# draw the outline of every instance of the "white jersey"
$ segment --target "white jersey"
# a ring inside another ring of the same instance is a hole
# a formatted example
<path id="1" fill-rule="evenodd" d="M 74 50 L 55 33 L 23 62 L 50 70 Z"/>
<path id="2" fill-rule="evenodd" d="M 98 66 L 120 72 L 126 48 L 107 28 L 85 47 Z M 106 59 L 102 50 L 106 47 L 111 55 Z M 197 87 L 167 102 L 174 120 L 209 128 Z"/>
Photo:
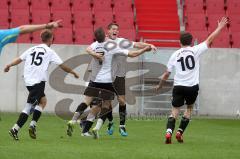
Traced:
<path id="1" fill-rule="evenodd" d="M 125 77 L 126 76 L 127 56 L 115 56 L 113 64 L 113 72 L 114 76 L 123 77 Z M 134 45 L 134 42 L 128 40 L 128 39 L 121 38 L 117 38 L 113 40 L 111 39 L 109 39 L 109 41 L 114 42 L 117 44 L 117 48 L 120 49 L 132 49 Z"/>
<path id="2" fill-rule="evenodd" d="M 50 48 L 45 44 L 42 44 L 35 46 L 25 51 L 20 57 L 21 60 L 25 61 L 24 70 L 24 78 L 26 86 L 33 86 L 33 85 L 41 82 L 42 81 L 47 81 L 48 77 L 48 68 L 50 63 L 54 63 L 58 65 L 62 64 L 63 62 L 60 58 L 56 53 L 55 51 Z"/>
<path id="3" fill-rule="evenodd" d="M 104 51 L 104 59 L 102 63 L 103 64 L 99 64 L 99 60 L 98 60 L 94 58 L 94 61 L 92 65 L 92 73 L 91 73 L 93 78 L 90 79 L 94 81 L 94 82 L 103 83 L 111 83 L 113 82 L 113 78 L 112 71 L 113 73 L 112 66 L 112 62 L 113 56 L 117 54 L 120 55 L 127 56 L 128 54 L 128 50 L 121 49 L 117 48 L 107 51 L 106 46 L 107 45 L 109 41 L 103 42 L 104 43 L 99 43 L 96 41 L 90 45 L 90 48 L 95 52 L 100 52 Z M 111 42 L 110 45 L 112 45 Z M 100 50 L 102 51 L 99 51 Z"/>
<path id="4" fill-rule="evenodd" d="M 174 77 L 174 86 L 193 86 L 197 84 L 199 84 L 199 67 L 200 55 L 208 49 L 206 42 L 201 43 L 201 44 L 191 47 L 182 48 L 174 52 L 170 58 L 168 63 L 167 66 L 168 72 L 172 72 L 174 68 L 176 69 L 176 73 Z"/>

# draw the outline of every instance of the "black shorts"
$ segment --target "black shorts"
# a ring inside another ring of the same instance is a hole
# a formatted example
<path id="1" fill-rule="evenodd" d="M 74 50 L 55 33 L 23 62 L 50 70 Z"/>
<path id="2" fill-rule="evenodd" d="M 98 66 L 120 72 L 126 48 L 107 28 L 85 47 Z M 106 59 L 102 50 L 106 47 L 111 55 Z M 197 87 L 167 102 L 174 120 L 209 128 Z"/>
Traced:
<path id="1" fill-rule="evenodd" d="M 199 86 L 197 85 L 195 85 L 191 87 L 181 86 L 174 86 L 172 94 L 172 106 L 175 107 L 180 107 L 184 105 L 184 104 L 189 105 L 190 105 L 194 104 L 198 95 Z"/>
<path id="2" fill-rule="evenodd" d="M 94 97 L 98 98 L 102 100 L 114 100 L 114 93 L 116 93 L 115 89 L 114 88 L 112 83 L 99 83 L 90 81 L 88 87 L 85 89 L 84 94 L 85 95 L 87 96 Z"/>
<path id="3" fill-rule="evenodd" d="M 32 86 L 27 86 L 27 88 L 29 92 L 28 99 L 27 98 L 27 103 L 30 103 L 34 105 L 34 106 L 39 104 L 40 103 L 40 99 L 43 97 L 45 97 L 45 92 L 44 94 L 45 86 L 45 82 L 43 81 L 39 83 Z"/>
<path id="4" fill-rule="evenodd" d="M 125 77 L 120 77 L 116 76 L 116 79 L 114 80 L 114 84 L 113 82 L 115 88 L 118 95 L 125 95 Z"/>

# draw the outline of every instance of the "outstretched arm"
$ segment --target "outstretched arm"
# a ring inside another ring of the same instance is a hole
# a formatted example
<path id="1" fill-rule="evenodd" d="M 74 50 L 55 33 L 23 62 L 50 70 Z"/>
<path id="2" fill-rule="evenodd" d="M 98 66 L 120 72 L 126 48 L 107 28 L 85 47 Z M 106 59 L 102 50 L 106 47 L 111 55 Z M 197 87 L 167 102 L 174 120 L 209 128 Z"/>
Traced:
<path id="1" fill-rule="evenodd" d="M 46 24 L 32 25 L 23 25 L 18 27 L 20 30 L 20 34 L 32 33 L 33 32 L 45 29 L 50 29 L 57 28 L 62 26 L 61 24 L 62 20 L 56 20 L 58 21 L 54 21 Z"/>
<path id="2" fill-rule="evenodd" d="M 157 91 L 161 89 L 163 86 L 163 85 L 165 82 L 169 77 L 171 73 L 172 72 L 165 71 L 161 78 L 160 82 L 159 83 L 156 87 L 156 89 Z"/>
<path id="3" fill-rule="evenodd" d="M 128 57 L 136 57 L 146 52 L 147 51 L 151 51 L 151 46 L 147 46 L 142 49 L 131 51 L 128 52 Z"/>
<path id="4" fill-rule="evenodd" d="M 153 49 L 155 52 L 157 49 L 154 45 L 142 42 L 135 42 L 134 44 L 134 48 L 138 48 L 141 49 L 147 46 L 148 46 L 152 47 L 150 48 Z"/>
<path id="5" fill-rule="evenodd" d="M 22 62 L 23 61 L 19 58 L 14 59 L 10 64 L 9 64 L 5 66 L 4 71 L 4 72 L 8 72 L 12 66 L 18 65 L 18 64 Z"/>
<path id="6" fill-rule="evenodd" d="M 72 74 L 72 76 L 73 74 L 75 78 L 79 78 L 79 75 L 70 68 L 67 66 L 63 64 L 62 64 L 60 65 L 59 65 L 61 69 L 68 73 Z"/>
<path id="7" fill-rule="evenodd" d="M 218 21 L 218 25 L 216 29 L 214 29 L 216 30 L 212 32 L 205 41 L 207 43 L 208 47 L 209 47 L 209 46 L 213 41 L 220 33 L 223 28 L 227 25 L 228 21 L 229 20 L 225 17 L 223 17 L 219 23 Z"/>

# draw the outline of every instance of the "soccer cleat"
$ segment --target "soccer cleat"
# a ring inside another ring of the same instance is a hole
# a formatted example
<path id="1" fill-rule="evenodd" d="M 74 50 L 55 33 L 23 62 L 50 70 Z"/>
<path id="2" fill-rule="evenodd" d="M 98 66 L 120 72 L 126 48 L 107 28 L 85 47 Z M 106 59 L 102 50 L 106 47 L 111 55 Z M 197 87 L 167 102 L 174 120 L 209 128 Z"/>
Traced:
<path id="1" fill-rule="evenodd" d="M 108 125 L 107 134 L 109 135 L 113 135 L 114 129 L 114 124 L 113 123 L 109 123 Z"/>
<path id="2" fill-rule="evenodd" d="M 72 136 L 73 130 L 74 125 L 73 124 L 71 121 L 68 121 L 67 126 L 67 134 L 68 136 Z"/>
<path id="3" fill-rule="evenodd" d="M 171 133 L 167 132 L 165 136 L 165 144 L 171 144 L 171 137 L 172 137 Z"/>
<path id="4" fill-rule="evenodd" d="M 36 130 L 35 126 L 30 126 L 28 130 L 29 130 L 29 135 L 32 139 L 36 139 Z"/>
<path id="5" fill-rule="evenodd" d="M 128 134 L 126 131 L 125 127 L 121 127 L 120 126 L 119 131 L 122 137 L 123 136 L 125 137 L 129 135 Z"/>
<path id="6" fill-rule="evenodd" d="M 84 133 L 82 133 L 81 136 L 88 137 L 92 137 L 92 135 L 88 132 Z"/>
<path id="7" fill-rule="evenodd" d="M 99 139 L 99 135 L 98 130 L 93 129 L 92 132 L 94 140 L 95 139 Z"/>
<path id="8" fill-rule="evenodd" d="M 176 136 L 176 138 L 179 143 L 183 143 L 183 136 L 181 132 L 177 131 Z"/>
<path id="9" fill-rule="evenodd" d="M 18 135 L 18 131 L 14 129 L 10 129 L 9 132 L 10 136 L 15 140 L 19 140 Z"/>

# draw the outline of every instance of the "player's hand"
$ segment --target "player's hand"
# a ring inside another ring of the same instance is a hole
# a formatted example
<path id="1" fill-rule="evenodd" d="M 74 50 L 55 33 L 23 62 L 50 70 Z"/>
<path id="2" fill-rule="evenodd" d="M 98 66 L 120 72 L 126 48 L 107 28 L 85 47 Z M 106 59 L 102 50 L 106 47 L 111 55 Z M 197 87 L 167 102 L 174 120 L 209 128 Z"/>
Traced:
<path id="1" fill-rule="evenodd" d="M 50 29 L 62 27 L 62 23 L 61 25 L 62 20 L 56 20 L 58 21 L 54 21 L 47 24 L 46 29 Z"/>
<path id="2" fill-rule="evenodd" d="M 103 61 L 104 59 L 104 55 L 99 53 L 96 53 L 95 56 L 95 58 L 99 60 L 99 61 Z"/>
<path id="3" fill-rule="evenodd" d="M 157 50 L 157 49 L 153 44 L 149 45 L 151 46 L 151 48 L 154 52 L 154 54 Z"/>
<path id="4" fill-rule="evenodd" d="M 143 49 L 146 51 L 151 51 L 152 50 L 151 46 L 147 46 Z"/>
<path id="5" fill-rule="evenodd" d="M 4 69 L 4 72 L 9 72 L 10 69 L 10 65 L 6 65 Z"/>
<path id="6" fill-rule="evenodd" d="M 228 18 L 224 17 L 222 17 L 221 21 L 218 21 L 218 27 L 222 29 L 223 28 L 228 24 Z"/>

